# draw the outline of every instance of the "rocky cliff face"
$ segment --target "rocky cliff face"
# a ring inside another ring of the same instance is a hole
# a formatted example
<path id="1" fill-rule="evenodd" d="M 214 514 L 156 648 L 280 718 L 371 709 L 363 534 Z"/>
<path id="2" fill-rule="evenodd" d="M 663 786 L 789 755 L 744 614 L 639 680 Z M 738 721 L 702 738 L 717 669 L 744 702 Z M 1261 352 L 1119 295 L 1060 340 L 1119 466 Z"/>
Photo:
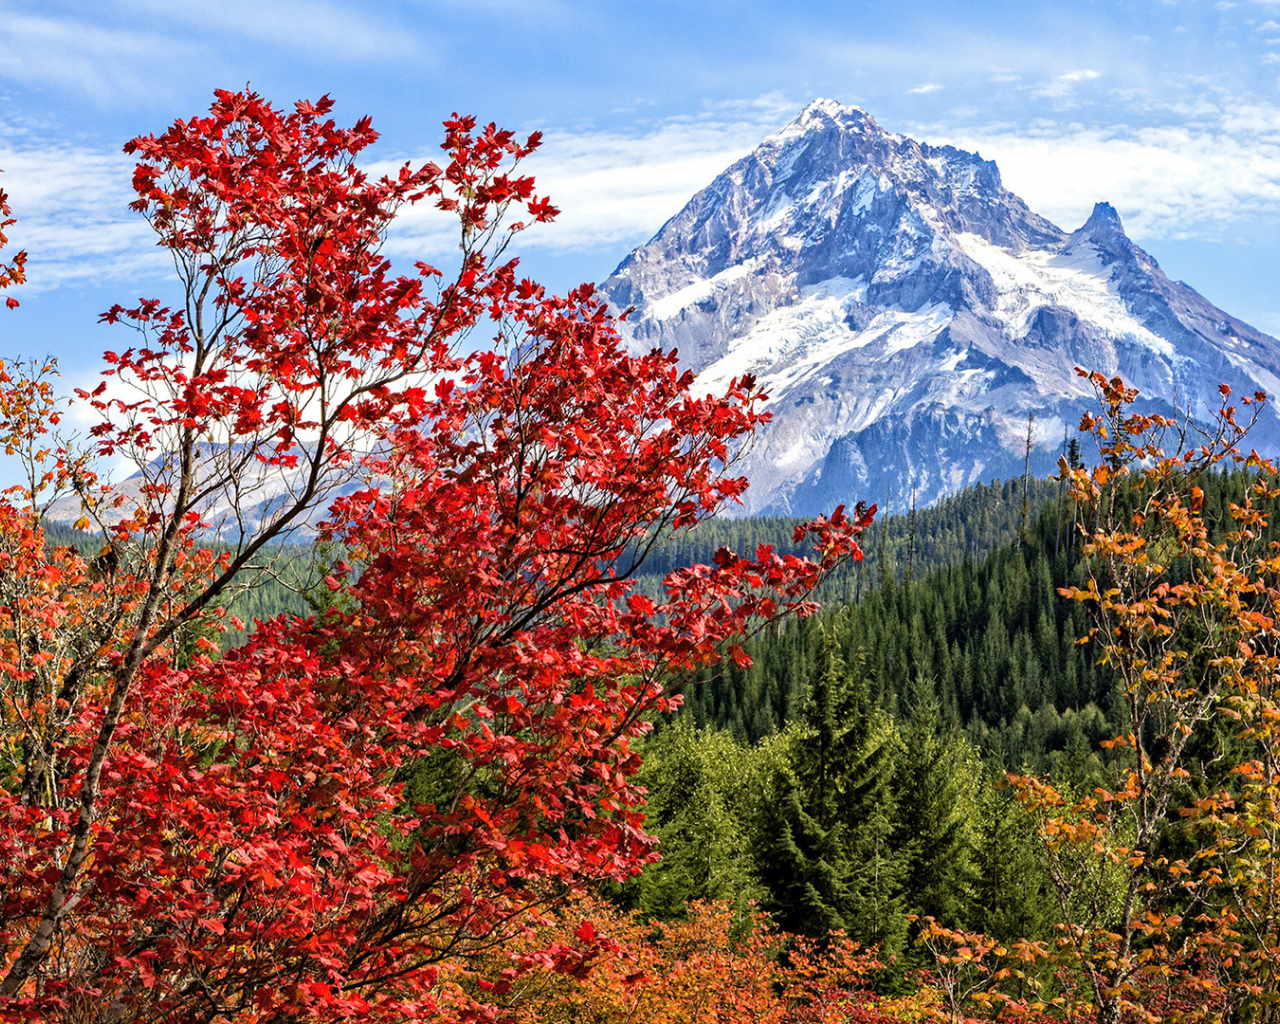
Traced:
<path id="1" fill-rule="evenodd" d="M 820 99 L 700 192 L 650 242 L 630 254 L 601 288 L 615 309 L 635 308 L 624 327 L 636 348 L 676 348 L 709 390 L 744 372 L 755 373 L 769 394 L 773 419 L 747 455 L 746 470 L 753 482 L 745 511 L 809 513 L 861 498 L 902 509 L 913 495 L 922 505 L 970 483 L 1022 473 L 1031 418 L 1033 472 L 1048 472 L 1092 397 L 1074 366 L 1120 374 L 1162 411 L 1215 409 L 1219 382 L 1238 391 L 1280 393 L 1280 342 L 1225 314 L 1185 285 L 1168 280 L 1151 257 L 1126 238 L 1117 211 L 1100 202 L 1084 226 L 1069 234 L 1034 213 L 1002 184 L 995 164 L 951 147 L 934 147 L 885 131 L 864 111 Z M 1269 408 L 1252 442 L 1261 450 L 1280 448 L 1280 418 Z"/>

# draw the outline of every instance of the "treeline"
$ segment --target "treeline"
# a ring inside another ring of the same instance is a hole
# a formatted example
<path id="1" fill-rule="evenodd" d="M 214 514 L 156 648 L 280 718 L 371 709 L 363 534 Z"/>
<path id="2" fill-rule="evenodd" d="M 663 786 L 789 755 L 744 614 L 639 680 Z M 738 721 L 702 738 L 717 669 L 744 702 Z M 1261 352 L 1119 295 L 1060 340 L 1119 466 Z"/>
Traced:
<path id="1" fill-rule="evenodd" d="M 225 650 L 242 643 L 256 621 L 265 621 L 281 614 L 307 616 L 315 609 L 314 591 L 324 574 L 316 569 L 324 560 L 325 552 L 312 545 L 293 544 L 272 547 L 264 553 L 259 565 L 247 569 L 237 577 L 233 591 L 215 604 L 226 611 L 223 622 L 229 628 L 215 637 L 221 648 Z M 78 530 L 57 522 L 45 522 L 43 526 L 46 546 L 73 546 L 88 559 L 101 561 L 102 571 L 109 571 L 111 562 L 106 542 L 101 536 Z M 231 625 L 234 618 L 246 624 L 244 630 Z"/>
<path id="2" fill-rule="evenodd" d="M 1036 512 L 1048 502 L 1062 497 L 1062 488 L 1057 481 L 1028 479 L 974 485 L 930 507 L 903 514 L 879 516 L 862 538 L 865 560 L 847 566 L 829 580 L 821 598 L 827 603 L 847 603 L 859 599 L 875 586 L 885 571 L 906 580 L 953 563 L 966 555 L 980 561 L 990 552 L 1013 542 L 1034 522 Z M 795 528 L 807 520 L 800 517 L 753 517 L 735 519 L 721 518 L 707 519 L 693 528 L 664 537 L 645 560 L 637 578 L 645 593 L 657 587 L 668 572 L 691 565 L 710 563 L 716 551 L 723 546 L 741 554 L 753 553 L 761 545 L 770 545 L 778 555 L 811 555 L 811 549 L 793 540 Z"/>
<path id="3" fill-rule="evenodd" d="M 1091 743 L 1114 733 L 1121 725 L 1112 677 L 1094 664 L 1094 656 L 1077 642 L 1090 628 L 1084 608 L 1060 598 L 1058 588 L 1084 582 L 1078 539 L 1061 540 L 1058 527 L 1060 505 L 1050 502 L 1035 519 L 1024 540 L 999 548 L 979 562 L 966 552 L 956 563 L 904 580 L 882 562 L 871 567 L 877 579 L 858 602 L 829 606 L 819 618 L 789 622 L 749 643 L 752 666 L 745 669 L 728 662 L 703 671 L 682 687 L 686 714 L 696 728 L 726 729 L 737 739 L 751 743 L 780 730 L 797 715 L 817 670 L 821 653 L 820 638 L 824 633 L 863 680 L 869 700 L 890 716 L 899 717 L 917 680 L 928 680 L 948 729 L 963 731 L 984 756 L 1006 766 L 1044 768 L 1047 754 L 1073 746 L 1083 734 Z"/>
<path id="4" fill-rule="evenodd" d="M 911 513 L 879 517 L 863 537 L 864 561 L 849 565 L 830 579 L 819 597 L 826 604 L 845 604 L 871 593 L 887 572 L 905 580 L 949 564 L 966 553 L 976 559 L 1015 540 L 1031 520 L 1030 514 L 1061 491 L 1055 482 L 1030 479 L 975 485 L 933 506 Z M 675 569 L 710 561 L 722 546 L 746 555 L 768 544 L 779 554 L 810 555 L 811 549 L 792 540 L 796 527 L 806 520 L 798 517 L 758 517 L 737 519 L 715 518 L 663 538 L 645 558 L 636 576 L 636 590 L 656 597 L 664 577 Z M 296 544 L 274 548 L 264 556 L 262 565 L 243 574 L 225 608 L 251 628 L 255 620 L 264 621 L 280 614 L 309 615 L 315 608 L 307 598 L 325 574 L 316 568 L 326 557 L 310 545 Z M 73 545 L 87 556 L 97 554 L 104 546 L 103 538 L 57 523 L 43 524 L 48 545 Z M 224 649 L 244 641 L 244 631 L 231 629 L 220 638 Z"/>
<path id="5" fill-rule="evenodd" d="M 861 597 L 851 600 L 828 599 L 820 617 L 786 622 L 744 644 L 753 661 L 748 669 L 727 661 L 678 684 L 692 726 L 726 731 L 741 742 L 754 743 L 782 729 L 797 716 L 819 665 L 821 635 L 829 635 L 844 660 L 864 678 L 869 701 L 891 716 L 899 716 L 917 679 L 930 681 L 948 729 L 962 731 L 984 758 L 1007 769 L 1047 770 L 1051 755 L 1114 735 L 1125 726 L 1113 676 L 1096 663 L 1096 652 L 1079 642 L 1088 635 L 1089 621 L 1085 608 L 1058 595 L 1062 587 L 1083 585 L 1085 574 L 1075 507 L 1048 482 L 1033 483 L 1030 499 L 1039 499 L 1030 517 L 1018 513 L 1021 483 L 969 489 L 936 510 L 917 515 L 915 546 L 927 554 L 912 564 L 910 516 L 888 517 L 865 534 Z M 1240 501 L 1250 478 L 1240 472 L 1201 479 L 1206 520 L 1222 528 L 1230 504 Z M 966 515 L 986 518 L 1004 542 L 982 557 L 954 543 L 952 560 L 945 560 L 946 542 L 978 535 Z"/>

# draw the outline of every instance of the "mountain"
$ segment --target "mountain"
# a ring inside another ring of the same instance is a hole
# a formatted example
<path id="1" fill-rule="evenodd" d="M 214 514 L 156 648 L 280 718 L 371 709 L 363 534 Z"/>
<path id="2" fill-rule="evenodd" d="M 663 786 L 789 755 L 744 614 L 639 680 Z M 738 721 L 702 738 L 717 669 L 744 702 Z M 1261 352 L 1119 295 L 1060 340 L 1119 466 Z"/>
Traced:
<path id="1" fill-rule="evenodd" d="M 242 445 L 209 443 L 198 446 L 193 468 L 193 490 L 204 495 L 195 506 L 209 533 L 232 545 L 265 529 L 289 509 L 308 486 L 308 470 L 305 456 L 292 468 L 268 465 L 257 458 L 253 449 Z M 102 524 L 113 524 L 133 515 L 139 507 L 150 509 L 163 502 L 147 494 L 175 492 L 178 482 L 179 464 L 175 457 L 161 453 L 141 469 L 112 485 L 114 499 L 100 506 L 98 514 Z M 315 537 L 317 525 L 328 518 L 328 508 L 335 499 L 383 482 L 381 478 L 368 475 L 357 465 L 331 466 L 321 478 L 320 493 L 324 496 L 305 514 L 282 531 L 279 541 L 297 540 L 308 541 Z M 51 504 L 44 513 L 48 522 L 69 527 L 87 513 L 84 500 L 79 493 L 68 493 Z M 216 482 L 234 480 L 230 488 Z"/>
<path id="2" fill-rule="evenodd" d="M 769 394 L 773 419 L 746 454 L 743 469 L 752 481 L 745 512 L 807 514 L 861 498 L 900 509 L 913 499 L 924 505 L 971 483 L 1022 474 L 1031 427 L 1031 467 L 1038 475 L 1049 472 L 1094 396 L 1074 366 L 1119 375 L 1141 391 L 1146 409 L 1203 416 L 1218 406 L 1217 385 L 1228 382 L 1235 392 L 1280 394 L 1280 342 L 1221 311 L 1184 284 L 1168 280 L 1153 258 L 1128 239 L 1116 210 L 1100 202 L 1082 228 L 1068 233 L 1034 212 L 1003 186 L 996 164 L 951 146 L 935 147 L 886 131 L 864 110 L 820 99 L 701 191 L 646 244 L 632 252 L 600 287 L 615 311 L 634 309 L 622 327 L 634 347 L 676 349 L 707 390 L 752 371 Z M 1261 451 L 1280 450 L 1280 417 L 1269 404 L 1250 441 Z"/>

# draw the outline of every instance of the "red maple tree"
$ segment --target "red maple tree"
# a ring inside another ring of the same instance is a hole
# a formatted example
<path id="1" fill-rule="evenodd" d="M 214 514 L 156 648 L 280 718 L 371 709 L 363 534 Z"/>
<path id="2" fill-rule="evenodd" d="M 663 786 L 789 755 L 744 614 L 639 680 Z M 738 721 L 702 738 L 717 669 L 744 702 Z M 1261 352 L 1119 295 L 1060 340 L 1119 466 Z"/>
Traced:
<path id="1" fill-rule="evenodd" d="M 555 299 L 501 260 L 515 210 L 544 221 L 556 212 L 514 168 L 538 143 L 456 116 L 445 123 L 447 160 L 370 180 L 355 159 L 376 137 L 367 120 L 338 129 L 327 98 L 283 113 L 252 93 L 219 92 L 209 114 L 132 142 L 138 209 L 174 258 L 181 301 L 115 307 L 104 316 L 139 331 L 88 400 L 103 414 L 97 451 L 128 454 L 143 470 L 137 495 L 99 487 L 85 461 L 40 437 L 48 409 L 25 381 L 3 377 L 6 439 L 51 468 L 0 504 L 0 695 L 6 751 L 0 804 L 0 1019 L 87 1021 L 392 1021 L 493 1016 L 482 974 L 466 1006 L 437 1000 L 441 964 L 451 977 L 528 927 L 528 914 L 593 879 L 626 877 L 650 858 L 630 741 L 665 707 L 664 676 L 718 657 L 734 638 L 786 613 L 811 611 L 810 591 L 841 560 L 859 556 L 855 538 L 871 513 L 814 522 L 815 559 L 729 553 L 669 576 L 659 600 L 632 593 L 630 581 L 654 543 L 714 513 L 747 485 L 727 472 L 735 446 L 763 420 L 762 395 L 748 377 L 718 397 L 695 397 L 673 354 L 630 355 L 589 286 Z M 262 622 L 244 646 L 220 658 L 199 624 L 341 484 L 323 533 L 346 553 L 326 582 L 342 599 L 322 615 Z M 448 281 L 428 265 L 395 275 L 380 246 L 398 209 L 425 200 L 459 217 L 460 269 Z M 98 553 L 44 544 L 38 510 L 58 491 L 78 493 Z"/>

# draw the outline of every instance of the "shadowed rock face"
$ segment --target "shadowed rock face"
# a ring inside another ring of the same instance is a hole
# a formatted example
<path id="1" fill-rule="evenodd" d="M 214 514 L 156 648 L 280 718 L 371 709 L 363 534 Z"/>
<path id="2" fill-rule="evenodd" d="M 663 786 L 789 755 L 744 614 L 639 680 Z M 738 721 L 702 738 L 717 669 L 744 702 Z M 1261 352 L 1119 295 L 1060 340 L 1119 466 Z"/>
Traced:
<path id="1" fill-rule="evenodd" d="M 677 349 L 708 390 L 722 387 L 732 376 L 754 372 L 768 391 L 773 418 L 747 455 L 748 511 L 810 513 L 862 498 L 902 508 L 911 497 L 924 504 L 967 484 L 1022 472 L 1029 417 L 1033 418 L 1032 470 L 1047 473 L 1093 397 L 1074 366 L 1120 375 L 1141 391 L 1150 409 L 1190 408 L 1199 417 L 1217 406 L 1217 385 L 1228 382 L 1236 392 L 1280 392 L 1280 343 L 1217 309 L 1186 285 L 1168 280 L 1151 257 L 1126 238 L 1117 211 L 1101 202 L 1081 229 L 1067 234 L 1002 187 L 996 164 L 951 147 L 934 147 L 885 132 L 866 112 L 820 99 L 700 192 L 646 244 L 627 257 L 601 288 L 616 310 L 636 308 L 624 326 L 635 348 Z M 1280 449 L 1280 418 L 1268 408 L 1251 441 L 1261 452 Z"/>

